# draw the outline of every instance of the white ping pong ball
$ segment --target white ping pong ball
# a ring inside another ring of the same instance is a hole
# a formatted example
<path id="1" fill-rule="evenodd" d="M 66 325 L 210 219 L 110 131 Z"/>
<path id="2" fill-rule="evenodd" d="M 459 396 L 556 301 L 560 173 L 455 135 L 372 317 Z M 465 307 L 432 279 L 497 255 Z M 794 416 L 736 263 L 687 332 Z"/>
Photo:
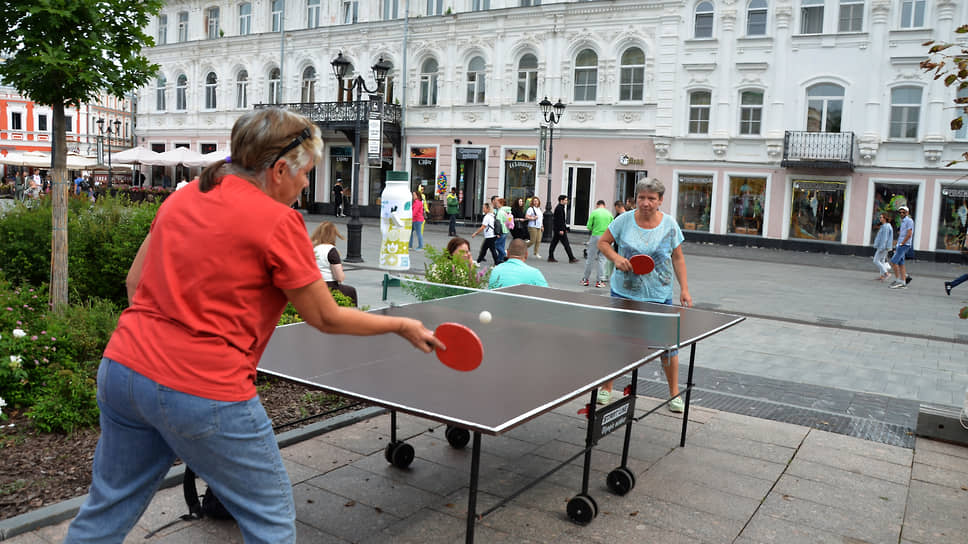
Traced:
<path id="1" fill-rule="evenodd" d="M 479 319 L 481 323 L 486 324 L 490 323 L 492 319 L 490 312 L 486 311 L 482 311 L 479 315 Z"/>

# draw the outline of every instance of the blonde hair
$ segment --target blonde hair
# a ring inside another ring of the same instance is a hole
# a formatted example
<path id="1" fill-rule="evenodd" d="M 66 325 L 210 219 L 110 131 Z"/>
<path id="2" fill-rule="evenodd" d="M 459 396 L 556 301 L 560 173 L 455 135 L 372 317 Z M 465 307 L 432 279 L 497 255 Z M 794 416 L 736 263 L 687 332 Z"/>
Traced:
<path id="1" fill-rule="evenodd" d="M 295 174 L 308 164 L 321 159 L 323 145 L 318 127 L 305 117 L 281 108 L 265 108 L 247 112 L 238 118 L 233 127 L 231 137 L 231 156 L 212 164 L 203 171 L 200 177 L 200 191 L 206 192 L 214 188 L 225 174 L 234 174 L 246 179 L 265 191 L 265 171 L 278 160 L 285 159 L 291 173 Z M 309 137 L 280 158 L 278 154 L 308 130 Z"/>
<path id="2" fill-rule="evenodd" d="M 314 246 L 322 244 L 327 244 L 334 245 L 337 237 L 342 240 L 344 238 L 338 230 L 335 224 L 329 221 L 326 221 L 317 226 L 317 227 L 310 236 L 311 241 Z"/>

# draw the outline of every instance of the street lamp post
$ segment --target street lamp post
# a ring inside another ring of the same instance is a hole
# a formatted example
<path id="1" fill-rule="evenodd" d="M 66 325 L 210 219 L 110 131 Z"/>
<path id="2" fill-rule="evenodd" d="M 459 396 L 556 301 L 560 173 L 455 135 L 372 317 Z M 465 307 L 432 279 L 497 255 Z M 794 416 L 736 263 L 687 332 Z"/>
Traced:
<path id="1" fill-rule="evenodd" d="M 106 133 L 107 137 L 107 141 L 109 173 L 107 185 L 110 187 L 113 179 L 112 164 L 112 150 L 111 135 L 113 134 L 119 138 L 121 121 L 117 120 L 108 123 L 108 129 L 104 130 L 105 119 L 100 118 L 96 121 L 99 128 L 99 137 L 103 138 Z M 111 124 L 115 125 L 112 132 Z"/>
<path id="2" fill-rule="evenodd" d="M 354 141 L 354 169 L 352 183 L 352 197 L 350 219 L 347 226 L 347 254 L 344 261 L 354 263 L 363 262 L 361 251 L 362 224 L 360 220 L 358 203 L 360 186 L 360 137 L 362 117 L 367 114 L 367 109 L 361 99 L 363 92 L 374 93 L 382 101 L 382 87 L 391 65 L 381 57 L 378 62 L 371 67 L 376 83 L 376 90 L 369 90 L 362 76 L 358 75 L 344 86 L 343 80 L 349 67 L 353 63 L 343 58 L 342 51 L 331 63 L 337 82 L 339 90 L 338 100 L 342 102 L 344 89 L 348 94 L 348 98 L 352 97 L 352 91 L 356 88 L 356 98 L 353 103 L 355 120 Z"/>
<path id="3" fill-rule="evenodd" d="M 544 230 L 542 238 L 542 242 L 549 242 L 552 238 L 554 226 L 553 215 L 551 204 L 552 200 L 551 196 L 553 140 L 554 126 L 559 123 L 565 109 L 565 104 L 562 103 L 560 99 L 553 105 L 548 98 L 544 97 L 539 106 L 549 129 L 547 164 L 547 173 L 546 208 L 544 213 L 543 222 Z"/>

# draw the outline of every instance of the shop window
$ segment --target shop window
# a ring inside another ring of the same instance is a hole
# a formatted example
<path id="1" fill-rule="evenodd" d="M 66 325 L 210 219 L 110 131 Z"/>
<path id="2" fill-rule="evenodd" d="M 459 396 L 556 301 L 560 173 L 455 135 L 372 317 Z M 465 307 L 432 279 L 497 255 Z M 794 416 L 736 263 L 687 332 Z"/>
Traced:
<path id="1" fill-rule="evenodd" d="M 730 233 L 763 236 L 764 207 L 766 190 L 766 179 L 751 177 L 730 177 L 730 213 L 726 230 Z"/>
<path id="2" fill-rule="evenodd" d="M 889 183 L 874 183 L 874 200 L 872 208 L 872 216 L 871 220 L 872 230 L 869 242 L 872 244 L 880 224 L 879 219 L 880 213 L 886 213 L 892 224 L 896 237 L 900 224 L 900 218 L 897 212 L 898 207 L 907 206 L 912 212 L 917 209 L 919 188 L 917 184 Z"/>
<path id="3" fill-rule="evenodd" d="M 791 238 L 832 241 L 841 241 L 842 234 L 841 230 L 843 217 L 844 199 L 846 184 L 841 182 L 826 182 L 818 181 L 798 180 L 793 182 L 790 234 Z"/>
<path id="4" fill-rule="evenodd" d="M 506 148 L 504 154 L 504 197 L 510 206 L 514 199 L 533 196 L 536 184 L 536 148 Z"/>
<path id="5" fill-rule="evenodd" d="M 963 248 L 968 226 L 968 189 L 963 186 L 958 187 L 950 186 L 942 187 L 941 194 L 941 203 L 937 233 L 936 248 L 940 250 L 959 251 Z"/>
<path id="6" fill-rule="evenodd" d="M 433 194 L 434 189 L 434 185 L 436 178 L 436 147 L 411 147 L 410 157 L 411 159 L 411 168 L 410 172 L 411 180 L 411 191 L 417 191 L 422 185 L 425 195 Z"/>
<path id="7" fill-rule="evenodd" d="M 710 214 L 713 187 L 712 176 L 681 175 L 678 179 L 678 192 L 677 217 L 680 227 L 684 230 L 709 232 Z"/>
<path id="8" fill-rule="evenodd" d="M 338 179 L 344 190 L 344 202 L 348 202 L 347 198 L 351 198 L 352 192 L 353 166 L 353 152 L 352 147 L 346 146 L 335 146 L 330 148 L 330 186 L 334 185 Z M 330 201 L 332 201 L 332 192 L 330 189 L 329 194 Z"/>

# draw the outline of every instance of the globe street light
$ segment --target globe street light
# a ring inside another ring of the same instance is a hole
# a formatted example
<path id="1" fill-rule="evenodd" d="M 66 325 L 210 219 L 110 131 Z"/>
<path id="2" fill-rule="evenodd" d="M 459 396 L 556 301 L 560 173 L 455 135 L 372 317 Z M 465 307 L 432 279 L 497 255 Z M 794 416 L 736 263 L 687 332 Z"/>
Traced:
<path id="1" fill-rule="evenodd" d="M 539 105 L 545 121 L 548 125 L 549 131 L 547 161 L 547 176 L 546 209 L 544 213 L 543 222 L 544 230 L 542 238 L 542 242 L 549 242 L 552 238 L 552 232 L 554 227 L 553 214 L 551 207 L 552 159 L 554 126 L 559 123 L 566 106 L 562 103 L 560 99 L 554 104 L 545 96 Z"/>
<path id="2" fill-rule="evenodd" d="M 378 100 L 382 100 L 382 90 L 383 84 L 392 65 L 381 57 L 378 62 L 371 67 L 376 83 L 376 90 L 369 90 L 362 76 L 358 75 L 344 85 L 343 79 L 352 63 L 344 58 L 340 50 L 336 59 L 331 62 L 334 74 L 338 83 L 338 101 L 343 102 L 343 91 L 347 92 L 347 98 L 351 98 L 353 89 L 356 88 L 356 98 L 353 105 L 355 122 L 354 141 L 354 169 L 352 183 L 352 197 L 350 219 L 347 228 L 347 253 L 345 261 L 356 263 L 363 262 L 361 251 L 361 243 L 362 225 L 360 221 L 358 204 L 360 183 L 360 142 L 361 122 L 368 112 L 367 103 L 361 100 L 363 92 L 371 94 L 375 93 Z"/>

